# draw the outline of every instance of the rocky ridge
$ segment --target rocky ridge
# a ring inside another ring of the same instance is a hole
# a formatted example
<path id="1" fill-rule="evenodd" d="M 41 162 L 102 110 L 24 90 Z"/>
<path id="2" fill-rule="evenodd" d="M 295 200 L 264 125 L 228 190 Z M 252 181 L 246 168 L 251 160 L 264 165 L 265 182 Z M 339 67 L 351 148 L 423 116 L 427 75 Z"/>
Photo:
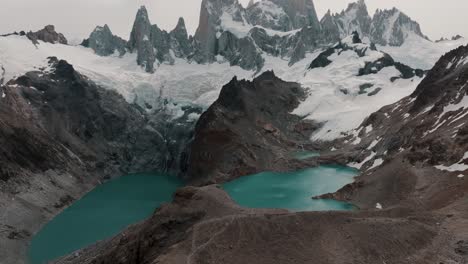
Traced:
<path id="1" fill-rule="evenodd" d="M 294 150 L 302 146 L 312 145 L 307 138 L 315 128 L 313 122 L 303 121 L 297 116 L 289 114 L 305 96 L 305 92 L 299 84 L 286 82 L 276 77 L 273 72 L 265 72 L 251 82 L 234 78 L 231 82 L 224 86 L 218 99 L 200 118 L 195 129 L 195 138 L 191 145 L 191 153 L 189 163 L 188 176 L 191 184 L 204 185 L 208 183 L 222 183 L 243 176 L 269 170 L 287 170 L 306 166 L 293 158 L 291 154 Z"/>
<path id="2" fill-rule="evenodd" d="M 420 25 L 398 9 L 394 8 L 390 10 L 377 10 L 373 17 L 369 15 L 367 7 L 364 0 L 359 0 L 358 2 L 349 4 L 346 10 L 343 10 L 341 13 L 333 14 L 329 11 L 321 21 L 322 28 L 328 33 L 329 38 L 334 37 L 344 38 L 354 31 L 358 32 L 362 36 L 368 38 L 371 42 L 380 45 L 401 46 L 411 34 L 427 39 L 427 37 L 421 32 Z"/>
<path id="3" fill-rule="evenodd" d="M 222 57 L 232 65 L 238 65 L 244 69 L 258 72 L 263 68 L 265 55 L 281 57 L 290 61 L 291 65 L 303 59 L 307 53 L 337 42 L 356 31 L 362 36 L 377 44 L 399 46 L 411 35 L 426 38 L 421 31 L 419 24 L 397 9 L 378 11 L 372 19 L 363 0 L 350 4 L 347 9 L 338 14 L 327 13 L 319 22 L 312 0 L 267 0 L 251 3 L 246 9 L 236 0 L 202 0 L 199 25 L 193 37 L 188 36 L 182 17 L 174 31 L 167 32 L 150 23 L 146 8 L 141 7 L 137 14 L 130 39 L 127 44 L 127 51 L 137 53 L 137 63 L 142 66 L 149 72 L 154 72 L 154 66 L 160 63 L 174 63 L 174 58 L 181 58 L 199 63 L 213 63 Z M 90 37 L 93 43 L 100 43 L 106 47 L 91 46 L 100 55 L 110 54 L 102 50 L 119 50 L 122 55 L 121 42 L 116 40 L 107 30 L 105 34 L 94 31 Z"/>
<path id="4" fill-rule="evenodd" d="M 56 43 L 64 44 L 68 44 L 67 40 L 64 36 L 64 35 L 55 31 L 55 27 L 52 25 L 47 25 L 42 29 L 38 31 L 34 32 L 30 31 L 31 32 L 26 33 L 26 35 L 35 45 L 39 44 L 38 40 L 55 44 Z"/>
<path id="5" fill-rule="evenodd" d="M 373 74 L 375 74 L 387 67 L 395 67 L 396 70 L 400 72 L 400 75 L 392 77 L 392 82 L 398 79 L 410 79 L 416 76 L 422 78 L 426 72 L 420 69 L 414 69 L 404 64 L 397 62 L 388 54 L 377 50 L 377 47 L 373 44 L 367 44 L 363 43 L 357 31 L 354 31 L 350 36 L 342 40 L 336 45 L 319 54 L 312 62 L 308 69 L 312 69 L 321 67 L 325 67 L 332 63 L 331 56 L 339 56 L 342 52 L 349 51 L 353 51 L 360 57 L 368 56 L 376 59 L 373 61 L 367 61 L 362 68 L 359 69 L 358 76 Z M 364 91 L 367 88 L 363 87 Z"/>

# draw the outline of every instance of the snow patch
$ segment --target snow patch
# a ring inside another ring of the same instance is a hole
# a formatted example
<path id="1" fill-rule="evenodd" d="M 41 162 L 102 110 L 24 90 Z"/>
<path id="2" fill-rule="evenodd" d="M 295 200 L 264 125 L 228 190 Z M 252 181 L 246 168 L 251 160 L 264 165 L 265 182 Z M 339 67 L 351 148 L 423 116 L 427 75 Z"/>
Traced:
<path id="1" fill-rule="evenodd" d="M 395 60 L 412 67 L 427 70 L 431 69 L 440 58 L 444 54 L 462 45 L 466 45 L 468 43 L 468 39 L 461 38 L 461 39 L 453 41 L 445 41 L 436 43 L 422 38 L 414 34 L 409 34 L 404 43 L 401 47 L 391 46 L 378 46 L 378 49 L 390 54 Z"/>
<path id="2" fill-rule="evenodd" d="M 350 167 L 352 167 L 357 169 L 361 169 L 363 165 L 364 165 L 369 161 L 373 159 L 376 155 L 377 154 L 376 152 L 372 152 L 369 156 L 364 159 L 361 163 L 351 163 L 347 165 Z"/>
<path id="3" fill-rule="evenodd" d="M 466 152 L 461 160 L 457 163 L 453 164 L 449 166 L 441 165 L 436 166 L 434 167 L 440 170 L 453 172 L 458 171 L 464 171 L 468 170 L 468 165 L 464 164 L 463 161 L 467 159 L 468 159 L 468 152 Z"/>
<path id="4" fill-rule="evenodd" d="M 380 159 L 376 159 L 373 164 L 368 170 L 371 170 L 378 167 L 382 165 L 384 161 L 382 158 L 378 158 Z"/>
<path id="5" fill-rule="evenodd" d="M 370 150 L 374 148 L 380 141 L 380 139 L 378 138 L 376 139 L 372 142 L 371 143 L 367 149 Z"/>

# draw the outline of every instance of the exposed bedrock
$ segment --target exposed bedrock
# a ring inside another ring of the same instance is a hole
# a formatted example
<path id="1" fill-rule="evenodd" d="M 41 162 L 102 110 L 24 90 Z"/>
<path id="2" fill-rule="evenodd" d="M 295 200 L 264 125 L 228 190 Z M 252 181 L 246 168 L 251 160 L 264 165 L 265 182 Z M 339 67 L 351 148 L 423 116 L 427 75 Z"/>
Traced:
<path id="1" fill-rule="evenodd" d="M 266 72 L 252 81 L 234 79 L 222 88 L 219 98 L 201 117 L 196 126 L 195 133 L 195 138 L 191 146 L 191 150 L 188 174 L 189 179 L 195 184 L 218 183 L 227 181 L 242 176 L 268 170 L 283 170 L 297 166 L 297 161 L 291 160 L 289 152 L 296 150 L 305 145 L 312 145 L 307 139 L 316 127 L 313 123 L 303 120 L 298 116 L 289 113 L 297 107 L 300 101 L 305 95 L 304 89 L 297 83 L 286 82 L 276 77 L 273 72 Z"/>

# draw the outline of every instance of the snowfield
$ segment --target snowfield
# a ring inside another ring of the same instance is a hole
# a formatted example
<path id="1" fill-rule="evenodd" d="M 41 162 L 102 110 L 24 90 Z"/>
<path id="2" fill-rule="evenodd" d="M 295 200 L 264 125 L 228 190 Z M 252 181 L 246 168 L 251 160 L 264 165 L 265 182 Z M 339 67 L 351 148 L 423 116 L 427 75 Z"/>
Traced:
<path id="1" fill-rule="evenodd" d="M 449 40 L 436 43 L 421 38 L 413 34 L 409 34 L 405 42 L 401 47 L 383 46 L 378 46 L 378 49 L 390 54 L 395 60 L 412 67 L 427 70 L 431 69 L 440 58 L 444 54 L 460 46 L 468 44 L 468 39 L 462 38 L 458 40 L 452 41 Z"/>
<path id="2" fill-rule="evenodd" d="M 161 98 L 166 98 L 175 103 L 175 113 L 180 114 L 180 107 L 185 104 L 195 104 L 206 108 L 216 100 L 223 85 L 227 83 L 236 75 L 239 79 L 253 79 L 256 74 L 252 71 L 246 71 L 237 66 L 231 67 L 222 57 L 218 57 L 218 62 L 211 64 L 198 64 L 179 59 L 172 65 L 163 64 L 158 66 L 154 74 L 149 74 L 136 64 L 136 54 L 127 54 L 121 58 L 116 55 L 107 57 L 98 56 L 90 49 L 79 46 L 70 46 L 58 44 L 41 43 L 36 47 L 27 38 L 18 36 L 0 37 L 0 69 L 5 68 L 4 83 L 31 70 L 46 69 L 49 55 L 68 61 L 80 72 L 101 86 L 118 91 L 127 101 L 157 106 Z M 417 77 L 405 80 L 401 79 L 391 82 L 389 78 L 401 75 L 394 67 L 388 67 L 375 74 L 357 76 L 359 69 L 364 66 L 366 61 L 374 61 L 382 56 L 381 52 L 368 51 L 364 57 L 359 57 L 354 51 L 346 51 L 331 57 L 332 63 L 326 67 L 307 70 L 308 66 L 322 51 L 318 51 L 307 55 L 307 58 L 290 67 L 289 60 L 265 55 L 265 65 L 262 71 L 273 70 L 282 80 L 300 82 L 308 91 L 309 97 L 301 103 L 294 113 L 315 121 L 323 123 L 323 127 L 311 137 L 315 140 L 329 140 L 341 137 L 343 133 L 357 128 L 367 116 L 386 105 L 391 104 L 412 93 L 421 80 Z M 396 59 L 413 66 L 419 64 L 430 68 L 443 53 L 459 45 L 462 41 L 435 43 L 420 39 L 413 40 L 402 48 L 383 47 Z M 359 94 L 360 88 L 364 84 L 372 84 L 370 91 L 381 88 L 375 95 Z M 418 61 L 411 61 L 411 56 L 420 57 Z M 419 46 L 420 53 L 411 53 Z"/>

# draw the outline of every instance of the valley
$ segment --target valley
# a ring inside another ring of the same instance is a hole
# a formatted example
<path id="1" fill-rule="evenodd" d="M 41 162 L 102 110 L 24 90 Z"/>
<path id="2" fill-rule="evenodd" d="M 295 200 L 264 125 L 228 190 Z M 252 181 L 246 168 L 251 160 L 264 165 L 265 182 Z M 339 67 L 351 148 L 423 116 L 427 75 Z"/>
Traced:
<path id="1" fill-rule="evenodd" d="M 351 3 L 340 14 L 328 12 L 319 20 L 313 0 L 260 0 L 244 6 L 236 0 L 202 0 L 198 28 L 192 37 L 188 34 L 184 18 L 178 18 L 175 29 L 167 31 L 152 23 L 146 6 L 138 9 L 128 39 L 113 34 L 109 25 L 98 25 L 80 45 L 71 45 L 51 24 L 35 32 L 1 32 L 0 43 L 0 264 L 147 264 L 328 263 L 468 264 L 468 72 L 468 40 L 460 36 L 432 42 L 418 23 L 399 9 L 378 10 L 371 16 L 364 0 Z"/>

